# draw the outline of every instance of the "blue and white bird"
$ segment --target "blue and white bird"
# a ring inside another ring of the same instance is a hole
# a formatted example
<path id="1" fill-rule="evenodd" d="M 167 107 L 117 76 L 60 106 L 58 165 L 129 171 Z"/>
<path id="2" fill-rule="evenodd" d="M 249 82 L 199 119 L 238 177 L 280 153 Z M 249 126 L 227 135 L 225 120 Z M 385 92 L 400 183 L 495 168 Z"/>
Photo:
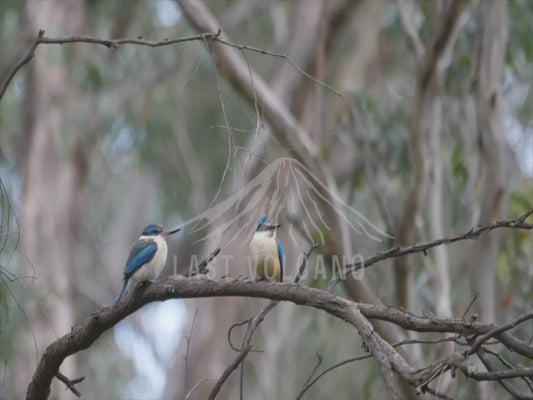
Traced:
<path id="1" fill-rule="evenodd" d="M 155 280 L 161 272 L 166 262 L 168 250 L 166 241 L 166 237 L 179 231 L 181 228 L 176 228 L 165 230 L 161 225 L 151 224 L 145 227 L 141 235 L 131 248 L 124 272 L 124 284 L 121 292 L 115 304 L 116 306 L 123 296 L 129 283 L 133 284 L 137 284 L 141 282 Z"/>
<path id="2" fill-rule="evenodd" d="M 276 236 L 276 231 L 281 225 L 276 222 L 271 216 L 266 215 L 260 219 L 257 230 L 254 234 L 250 243 L 250 251 L 255 275 L 262 279 L 275 280 L 279 282 L 283 281 L 284 265 L 284 260 L 285 256 L 282 244 Z"/>

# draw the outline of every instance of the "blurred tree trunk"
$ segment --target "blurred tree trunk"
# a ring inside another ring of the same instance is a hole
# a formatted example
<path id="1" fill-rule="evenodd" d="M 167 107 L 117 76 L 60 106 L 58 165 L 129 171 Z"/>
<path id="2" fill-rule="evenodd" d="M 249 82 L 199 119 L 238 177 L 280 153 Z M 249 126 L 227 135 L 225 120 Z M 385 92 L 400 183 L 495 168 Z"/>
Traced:
<path id="1" fill-rule="evenodd" d="M 431 136 L 433 136 L 433 146 L 438 145 L 440 133 L 440 122 L 442 105 L 439 96 L 439 89 L 442 73 L 445 67 L 443 60 L 449 58 L 447 53 L 453 46 L 459 24 L 459 19 L 466 4 L 466 0 L 454 0 L 444 12 L 430 46 L 425 50 L 416 30 L 404 15 L 403 25 L 412 46 L 415 50 L 417 58 L 417 79 L 411 133 L 411 161 L 412 177 L 409 192 L 398 229 L 395 235 L 395 245 L 402 246 L 412 242 L 415 228 L 416 218 L 422 209 L 427 188 L 429 170 L 431 165 L 435 178 L 439 170 L 438 159 L 430 160 L 431 148 Z M 408 257 L 400 257 L 393 260 L 394 268 L 397 300 L 399 305 L 412 311 L 413 281 L 413 270 L 408 264 Z M 445 260 L 442 253 L 437 253 L 437 265 L 440 269 L 437 273 L 442 277 L 447 275 L 447 269 L 444 264 Z M 439 234 L 443 226 L 437 227 L 438 221 L 432 221 L 431 226 L 432 234 Z M 431 208 L 432 217 L 443 211 L 435 209 L 435 203 Z M 433 204 L 440 195 L 437 191 L 431 198 Z M 439 295 L 442 300 L 450 296 L 440 291 Z M 404 8 L 404 3 L 399 3 L 400 10 Z M 433 121 L 436 117 L 440 121 Z M 436 180 L 433 186 L 438 185 Z"/>
<path id="2" fill-rule="evenodd" d="M 30 273 L 35 275 L 37 279 L 29 288 L 33 293 L 38 306 L 27 305 L 29 321 L 36 338 L 29 334 L 25 337 L 20 361 L 23 365 L 17 369 L 17 392 L 22 396 L 34 370 L 37 349 L 39 355 L 49 343 L 59 336 L 69 331 L 74 321 L 73 302 L 75 237 L 80 221 L 81 186 L 87 172 L 87 166 L 74 121 L 62 115 L 64 105 L 79 103 L 81 94 L 67 69 L 55 46 L 41 46 L 36 50 L 37 55 L 33 61 L 34 72 L 33 85 L 28 87 L 27 97 L 42 98 L 36 103 L 43 105 L 35 110 L 34 123 L 26 126 L 27 144 L 22 148 L 25 174 L 21 214 L 22 222 L 24 251 L 32 266 Z M 80 32 L 86 17 L 84 2 L 49 1 L 43 2 L 31 1 L 26 4 L 26 11 L 32 31 L 35 35 L 39 29 L 44 29 L 50 34 L 73 35 Z M 77 377 L 76 358 L 68 358 L 60 371 L 70 378 Z M 57 382 L 53 387 L 52 397 L 70 398 L 74 396 Z"/>
<path id="3" fill-rule="evenodd" d="M 508 188 L 506 184 L 507 175 L 506 158 L 507 146 L 505 140 L 503 102 L 501 83 L 507 42 L 507 1 L 485 3 L 479 16 L 479 33 L 477 55 L 475 63 L 473 100 L 475 104 L 476 133 L 477 143 L 481 158 L 479 164 L 480 183 L 479 202 L 479 218 L 477 222 L 481 224 L 504 218 L 507 214 Z M 471 281 L 473 292 L 480 292 L 480 301 L 476 304 L 481 322 L 495 322 L 495 271 L 500 242 L 499 233 L 491 232 L 473 243 Z"/>
<path id="4" fill-rule="evenodd" d="M 480 215 L 476 223 L 483 224 L 506 217 L 508 206 L 508 188 L 507 184 L 508 172 L 506 156 L 507 150 L 504 127 L 504 108 L 501 83 L 503 75 L 508 34 L 507 21 L 507 1 L 484 2 L 478 16 L 478 34 L 476 56 L 474 63 L 473 90 L 472 99 L 475 110 L 475 132 L 470 133 L 477 138 L 477 145 L 480 156 L 479 165 L 479 182 L 473 181 L 479 185 L 479 199 L 474 204 L 475 210 L 474 215 Z M 495 276 L 500 246 L 500 232 L 491 231 L 472 243 L 470 277 L 472 292 L 480 295 L 475 307 L 481 322 L 505 323 L 495 320 L 496 297 L 495 286 Z M 493 385 L 487 382 L 477 385 L 476 397 L 486 399 L 494 397 Z"/>

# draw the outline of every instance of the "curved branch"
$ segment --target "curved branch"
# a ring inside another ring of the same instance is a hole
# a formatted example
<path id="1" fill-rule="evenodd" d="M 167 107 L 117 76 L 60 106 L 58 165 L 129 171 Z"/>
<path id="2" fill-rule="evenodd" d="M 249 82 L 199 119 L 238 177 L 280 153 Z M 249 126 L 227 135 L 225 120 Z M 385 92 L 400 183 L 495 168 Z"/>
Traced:
<path id="1" fill-rule="evenodd" d="M 78 397 L 81 397 L 81 393 L 78 391 L 74 385 L 81 382 L 86 379 L 85 378 L 85 377 L 78 378 L 73 380 L 68 379 L 67 377 L 58 371 L 55 376 L 58 379 L 63 382 L 66 386 L 72 393 Z"/>
<path id="2" fill-rule="evenodd" d="M 427 250 L 441 245 L 454 243 L 459 241 L 477 239 L 482 233 L 491 231 L 498 228 L 510 228 L 532 230 L 533 224 L 525 222 L 527 218 L 533 214 L 533 208 L 520 217 L 510 220 L 497 221 L 486 225 L 482 225 L 476 228 L 472 228 L 468 231 L 460 235 L 452 237 L 439 239 L 426 243 L 403 247 L 394 247 L 386 251 L 378 253 L 369 257 L 362 262 L 346 265 L 344 270 L 342 276 L 356 272 L 361 269 L 367 268 L 376 263 L 391 258 L 398 257 L 421 252 L 425 254 Z M 332 291 L 342 277 L 336 274 L 331 280 L 328 286 L 327 290 Z"/>
<path id="3" fill-rule="evenodd" d="M 65 358 L 89 347 L 105 332 L 126 317 L 150 302 L 167 300 L 174 298 L 187 298 L 229 296 L 242 296 L 266 298 L 273 300 L 291 301 L 298 304 L 322 309 L 362 329 L 366 328 L 367 335 L 375 339 L 377 335 L 372 335 L 372 326 L 361 314 L 356 304 L 329 293 L 292 283 L 277 283 L 244 281 L 236 279 L 225 279 L 214 281 L 202 276 L 190 278 L 174 275 L 144 288 L 140 287 L 136 289 L 116 307 L 105 307 L 82 322 L 72 327 L 71 332 L 58 339 L 47 348 L 38 365 L 28 389 L 27 399 L 41 399 L 47 397 L 52 379 Z M 382 356 L 382 360 L 387 358 Z"/>
<path id="4" fill-rule="evenodd" d="M 171 299 L 226 296 L 239 296 L 265 298 L 277 301 L 287 301 L 320 309 L 351 324 L 357 329 L 365 344 L 379 364 L 388 389 L 392 398 L 399 398 L 394 382 L 393 370 L 410 384 L 417 387 L 428 382 L 428 377 L 457 363 L 457 359 L 464 360 L 470 353 L 455 353 L 421 370 L 415 371 L 394 348 L 377 334 L 368 319 L 387 321 L 408 330 L 424 332 L 452 332 L 467 336 L 481 336 L 477 343 L 483 343 L 487 338 L 494 337 L 511 350 L 533 360 L 533 347 L 505 331 L 519 323 L 533 318 L 532 310 L 500 329 L 491 324 L 483 324 L 456 318 L 436 318 L 416 315 L 409 312 L 388 307 L 353 302 L 337 296 L 330 291 L 323 291 L 293 283 L 254 282 L 238 279 L 211 280 L 201 275 L 190 278 L 176 275 L 137 290 L 116 307 L 105 307 L 83 322 L 72 327 L 71 332 L 58 339 L 48 347 L 40 360 L 27 392 L 27 399 L 40 399 L 48 397 L 51 382 L 65 358 L 89 347 L 107 330 L 129 315 L 151 302 Z M 500 221 L 477 228 L 457 237 L 439 240 L 427 244 L 394 249 L 370 257 L 364 267 L 383 259 L 421 251 L 441 244 L 476 238 L 483 232 L 502 227 L 532 229 L 533 225 L 524 222 L 533 212 L 532 210 L 514 220 Z M 243 360 L 249 350 L 245 347 L 241 352 Z M 262 318 L 256 318 L 258 325 Z M 511 372 L 501 375 L 507 377 Z M 241 360 L 236 360 L 238 366 Z"/>
<path id="5" fill-rule="evenodd" d="M 21 67 L 28 63 L 33 58 L 35 50 L 39 44 L 55 44 L 78 43 L 89 43 L 102 45 L 111 49 L 117 49 L 123 44 L 132 44 L 151 47 L 156 47 L 165 46 L 173 44 L 191 41 L 205 40 L 209 39 L 214 40 L 219 36 L 220 32 L 216 33 L 204 33 L 188 37 L 173 39 L 166 39 L 159 41 L 154 41 L 144 40 L 140 37 L 136 39 L 127 39 L 129 38 L 109 40 L 87 36 L 82 36 L 60 37 L 52 38 L 44 36 L 45 30 L 39 30 L 38 34 L 32 43 L 27 53 L 11 68 L 6 77 L 2 82 L 0 86 L 0 99 L 2 98 L 10 82 Z"/>
<path id="6" fill-rule="evenodd" d="M 335 364 L 328 368 L 323 371 L 315 377 L 313 378 L 314 373 L 315 373 L 317 368 L 320 364 L 322 360 L 321 358 L 319 359 L 320 363 L 317 363 L 317 366 L 313 370 L 313 372 L 308 379 L 304 384 L 302 388 L 295 398 L 296 400 L 300 400 L 310 387 L 314 385 L 319 379 L 331 371 L 337 368 L 342 366 L 353 362 L 367 359 L 373 357 L 370 355 L 363 355 L 365 356 L 356 357 L 347 359 Z"/>
<path id="7" fill-rule="evenodd" d="M 243 361 L 252 348 L 251 340 L 255 332 L 268 313 L 279 304 L 279 301 L 271 301 L 259 314 L 254 317 L 247 320 L 248 326 L 239 354 L 233 361 L 224 371 L 222 375 L 216 383 L 208 398 L 210 399 L 215 399 L 219 392 L 222 386 L 232 373 Z M 293 283 L 298 283 L 300 280 L 308 264 L 308 260 L 312 252 L 318 247 L 318 243 L 316 243 L 302 256 L 304 256 Z M 245 323 L 239 323 L 233 325 L 228 332 L 228 341 L 231 347 L 235 349 L 231 342 L 231 330 L 236 326 L 242 325 Z"/>
<path id="8" fill-rule="evenodd" d="M 174 275 L 146 287 L 137 289 L 117 306 L 106 307 L 79 324 L 72 327 L 71 332 L 58 339 L 48 347 L 40 360 L 27 393 L 27 399 L 42 399 L 48 396 L 52 380 L 65 358 L 89 347 L 106 331 L 123 319 L 150 302 L 167 300 L 174 298 L 189 298 L 231 296 L 242 296 L 292 302 L 296 304 L 317 308 L 345 321 L 356 328 L 373 357 L 378 361 L 392 398 L 399 398 L 394 391 L 393 370 L 411 385 L 418 386 L 426 381 L 434 371 L 453 364 L 455 358 L 465 359 L 457 353 L 436 362 L 424 369 L 415 371 L 392 346 L 381 338 L 374 330 L 368 319 L 377 319 L 392 322 L 406 329 L 430 332 L 453 332 L 465 335 L 479 335 L 493 330 L 494 326 L 490 324 L 475 323 L 451 318 L 426 318 L 403 311 L 387 307 L 357 303 L 339 297 L 331 293 L 293 283 L 279 283 L 246 281 L 234 279 L 211 280 L 204 276 L 189 278 Z M 494 337 L 506 344 L 504 338 L 513 338 L 508 343 L 518 340 L 506 332 L 501 332 Z M 524 344 L 529 350 L 530 358 L 533 358 L 533 347 Z"/>
<path id="9" fill-rule="evenodd" d="M 252 104 L 255 104 L 256 100 L 261 103 L 265 117 L 272 126 L 274 135 L 284 146 L 288 146 L 296 158 L 308 165 L 313 165 L 313 160 L 319 153 L 319 149 L 310 138 L 308 134 L 275 94 L 261 76 L 245 63 L 241 55 L 229 46 L 221 46 L 215 54 L 217 65 L 225 78 L 233 88 Z M 198 1 L 178 0 L 178 4 L 188 21 L 199 31 L 210 31 L 219 29 L 219 23 L 210 12 L 203 2 Z M 227 40 L 223 33 L 219 39 Z M 253 50 L 249 46 L 246 50 Z M 254 78 L 249 79 L 250 75 Z"/>
<path id="10" fill-rule="evenodd" d="M 208 400 L 214 400 L 222 387 L 233 371 L 237 369 L 239 365 L 243 362 L 245 358 L 252 348 L 251 340 L 255 331 L 259 325 L 264 319 L 266 315 L 280 302 L 278 301 L 272 301 L 255 317 L 248 321 L 248 328 L 246 332 L 240 352 L 232 362 L 225 370 L 213 388 L 209 396 Z"/>
<path id="11" fill-rule="evenodd" d="M 528 394 L 520 392 L 516 389 L 508 382 L 504 380 L 500 380 L 499 382 L 504 389 L 515 399 L 522 400 L 533 400 L 533 390 L 528 380 L 529 378 L 524 378 L 520 378 L 525 382 L 529 389 L 532 394 Z M 479 358 L 489 373 L 498 370 L 493 364 L 491 360 L 487 357 L 485 353 L 491 352 L 489 349 L 481 348 L 477 353 L 478 358 Z"/>

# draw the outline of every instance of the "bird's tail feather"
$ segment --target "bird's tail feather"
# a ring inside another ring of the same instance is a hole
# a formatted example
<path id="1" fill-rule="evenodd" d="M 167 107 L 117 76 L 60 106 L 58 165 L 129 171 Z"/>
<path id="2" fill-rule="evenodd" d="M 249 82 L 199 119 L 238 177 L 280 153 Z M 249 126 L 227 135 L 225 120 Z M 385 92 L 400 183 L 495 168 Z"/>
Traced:
<path id="1" fill-rule="evenodd" d="M 115 307 L 119 303 L 125 292 L 126 288 L 128 284 L 128 280 L 125 280 L 124 283 L 123 287 L 118 298 L 115 303 Z"/>

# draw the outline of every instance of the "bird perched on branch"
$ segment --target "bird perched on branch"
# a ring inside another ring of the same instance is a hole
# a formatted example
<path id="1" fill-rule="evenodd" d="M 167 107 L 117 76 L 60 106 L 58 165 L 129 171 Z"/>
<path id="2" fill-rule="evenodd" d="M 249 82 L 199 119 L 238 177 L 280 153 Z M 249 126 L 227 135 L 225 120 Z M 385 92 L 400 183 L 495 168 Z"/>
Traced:
<path id="1" fill-rule="evenodd" d="M 115 304 L 116 306 L 123 296 L 129 283 L 136 284 L 146 281 L 150 281 L 157 278 L 165 265 L 168 251 L 166 241 L 166 237 L 179 231 L 181 228 L 174 228 L 166 230 L 160 225 L 150 224 L 145 227 L 141 235 L 131 248 L 124 272 L 124 284 L 121 292 Z"/>
<path id="2" fill-rule="evenodd" d="M 284 253 L 282 245 L 276 235 L 276 231 L 281 225 L 276 222 L 271 216 L 266 215 L 260 219 L 257 230 L 254 234 L 250 243 L 250 251 L 252 258 L 252 265 L 256 276 L 262 279 L 275 280 L 279 282 L 283 281 L 284 261 Z"/>

